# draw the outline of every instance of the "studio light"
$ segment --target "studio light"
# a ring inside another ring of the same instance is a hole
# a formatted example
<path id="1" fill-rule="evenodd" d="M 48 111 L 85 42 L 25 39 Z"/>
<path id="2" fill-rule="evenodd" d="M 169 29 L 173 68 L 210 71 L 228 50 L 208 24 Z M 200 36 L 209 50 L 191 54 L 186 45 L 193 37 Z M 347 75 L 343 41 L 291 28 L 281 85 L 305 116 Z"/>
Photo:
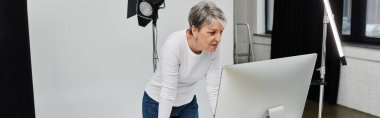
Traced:
<path id="1" fill-rule="evenodd" d="M 338 33 L 337 27 L 334 19 L 334 14 L 333 16 L 332 10 L 330 4 L 328 0 L 323 0 L 325 9 L 329 20 L 330 24 L 333 34 L 336 45 L 341 61 L 342 65 L 347 65 L 344 54 L 343 53 L 341 41 L 340 37 Z"/>
<path id="2" fill-rule="evenodd" d="M 165 7 L 165 3 L 164 0 L 129 0 L 128 3 L 127 19 L 137 14 L 138 22 L 139 26 L 145 27 L 146 26 L 152 21 L 153 39 L 153 70 L 154 72 L 157 68 L 158 62 L 157 45 L 157 35 L 158 33 L 156 25 L 158 17 L 158 10 L 163 8 Z M 163 5 L 163 7 L 160 6 Z"/>
<path id="3" fill-rule="evenodd" d="M 324 8 L 323 27 L 323 41 L 322 45 L 321 62 L 321 66 L 318 70 L 320 71 L 320 78 L 321 78 L 320 82 L 318 82 L 320 86 L 319 103 L 318 118 L 322 118 L 323 107 L 324 91 L 324 87 L 327 83 L 325 82 L 326 66 L 325 68 L 326 50 L 326 44 L 327 30 L 327 26 L 329 23 L 332 30 L 336 46 L 335 44 L 335 46 L 339 54 L 341 64 L 343 65 L 347 65 L 347 63 L 345 57 L 343 53 L 340 37 L 338 33 L 338 32 L 332 11 L 329 0 L 323 0 L 325 10 Z"/>
<path id="4" fill-rule="evenodd" d="M 128 9 L 127 18 L 129 18 L 137 14 L 138 20 L 138 24 L 143 27 L 144 27 L 152 21 L 153 21 L 153 25 L 156 25 L 156 22 L 158 18 L 158 10 L 159 10 L 161 5 L 164 4 L 164 0 L 129 0 L 128 3 Z"/>

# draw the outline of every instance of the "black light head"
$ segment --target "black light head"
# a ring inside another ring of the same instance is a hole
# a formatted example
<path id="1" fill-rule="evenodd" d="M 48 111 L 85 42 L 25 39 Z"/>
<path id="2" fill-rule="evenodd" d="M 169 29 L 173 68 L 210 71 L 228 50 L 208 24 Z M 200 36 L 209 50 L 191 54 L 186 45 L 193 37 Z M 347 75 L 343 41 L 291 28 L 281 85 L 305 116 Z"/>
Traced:
<path id="1" fill-rule="evenodd" d="M 135 15 L 136 13 L 138 16 L 138 21 L 140 26 L 144 27 L 148 24 L 153 20 L 153 25 L 156 25 L 156 22 L 158 18 L 158 9 L 160 9 L 160 7 L 164 2 L 164 0 L 129 0 L 128 5 L 128 11 L 127 18 L 129 18 Z"/>

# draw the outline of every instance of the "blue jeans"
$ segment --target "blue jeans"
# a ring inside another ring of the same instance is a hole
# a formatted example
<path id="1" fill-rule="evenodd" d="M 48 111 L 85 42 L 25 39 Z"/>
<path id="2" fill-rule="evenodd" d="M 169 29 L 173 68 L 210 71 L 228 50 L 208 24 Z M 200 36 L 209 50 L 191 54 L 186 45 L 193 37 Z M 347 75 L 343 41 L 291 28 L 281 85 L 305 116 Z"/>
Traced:
<path id="1" fill-rule="evenodd" d="M 172 107 L 172 112 L 171 110 L 170 118 L 198 118 L 198 106 L 196 96 L 194 96 L 191 102 L 181 106 L 176 107 Z M 144 93 L 142 104 L 142 110 L 143 118 L 157 118 L 158 116 L 158 114 L 159 102 L 158 102 L 154 100 L 145 92 Z"/>

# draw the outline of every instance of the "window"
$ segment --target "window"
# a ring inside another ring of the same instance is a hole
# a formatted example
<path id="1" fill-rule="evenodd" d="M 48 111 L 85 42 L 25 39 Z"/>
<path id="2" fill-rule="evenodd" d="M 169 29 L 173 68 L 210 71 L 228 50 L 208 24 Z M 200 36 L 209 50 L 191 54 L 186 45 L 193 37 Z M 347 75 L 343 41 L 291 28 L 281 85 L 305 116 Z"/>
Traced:
<path id="1" fill-rule="evenodd" d="M 344 0 L 343 5 L 342 31 L 343 39 L 347 41 L 357 42 L 362 43 L 366 43 L 380 45 L 380 0 Z"/>
<path id="2" fill-rule="evenodd" d="M 271 34 L 273 25 L 273 21 L 274 7 L 274 0 L 265 0 L 265 33 L 267 34 Z"/>
<path id="3" fill-rule="evenodd" d="M 380 38 L 380 0 L 367 0 L 367 11 L 366 16 L 367 14 L 366 21 L 366 35 L 367 37 Z"/>
<path id="4" fill-rule="evenodd" d="M 342 34 L 345 35 L 350 35 L 351 27 L 351 0 L 344 0 L 344 6 L 343 4 L 344 11 L 343 9 L 342 28 Z"/>

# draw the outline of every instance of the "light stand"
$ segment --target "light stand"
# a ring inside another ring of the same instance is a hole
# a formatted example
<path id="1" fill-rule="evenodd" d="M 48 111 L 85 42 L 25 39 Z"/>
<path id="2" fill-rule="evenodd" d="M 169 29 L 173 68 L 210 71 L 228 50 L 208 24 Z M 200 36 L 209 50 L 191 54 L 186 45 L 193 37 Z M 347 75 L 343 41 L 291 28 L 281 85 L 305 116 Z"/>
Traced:
<path id="1" fill-rule="evenodd" d="M 347 65 L 344 54 L 343 53 L 341 42 L 338 33 L 336 25 L 332 11 L 329 1 L 330 0 L 323 0 L 325 11 L 324 9 L 323 26 L 323 40 L 322 44 L 321 63 L 321 67 L 317 70 L 320 71 L 320 77 L 321 79 L 320 86 L 319 103 L 318 118 L 322 118 L 323 106 L 324 88 L 325 84 L 326 86 L 325 77 L 326 69 L 325 65 L 326 53 L 326 45 L 327 29 L 327 25 L 329 22 L 332 30 L 336 45 L 340 58 L 342 65 Z"/>
<path id="2" fill-rule="evenodd" d="M 326 11 L 324 14 L 323 23 L 323 40 L 322 44 L 321 61 L 321 67 L 317 70 L 320 71 L 320 79 L 321 77 L 320 83 L 321 81 L 320 86 L 319 102 L 318 117 L 319 118 L 323 117 L 322 116 L 323 105 L 324 91 L 324 85 L 326 85 L 325 78 L 326 69 L 325 67 L 326 51 L 326 45 L 327 29 L 327 25 L 329 22 L 329 21 L 326 15 Z"/>
<path id="3" fill-rule="evenodd" d="M 158 34 L 157 28 L 155 23 L 152 24 L 153 36 L 153 71 L 154 73 L 157 68 L 158 60 L 159 62 L 157 51 L 157 36 L 158 38 L 157 34 Z"/>
<path id="4" fill-rule="evenodd" d="M 157 64 L 159 60 L 157 52 L 157 37 L 158 32 L 157 29 L 156 24 L 158 17 L 158 9 L 161 9 L 165 7 L 165 0 L 129 0 L 128 3 L 128 9 L 127 18 L 129 18 L 137 14 L 138 18 L 138 24 L 143 27 L 144 27 L 152 21 L 153 41 L 153 69 L 154 73 L 157 68 Z M 163 4 L 163 7 L 160 6 Z"/>

